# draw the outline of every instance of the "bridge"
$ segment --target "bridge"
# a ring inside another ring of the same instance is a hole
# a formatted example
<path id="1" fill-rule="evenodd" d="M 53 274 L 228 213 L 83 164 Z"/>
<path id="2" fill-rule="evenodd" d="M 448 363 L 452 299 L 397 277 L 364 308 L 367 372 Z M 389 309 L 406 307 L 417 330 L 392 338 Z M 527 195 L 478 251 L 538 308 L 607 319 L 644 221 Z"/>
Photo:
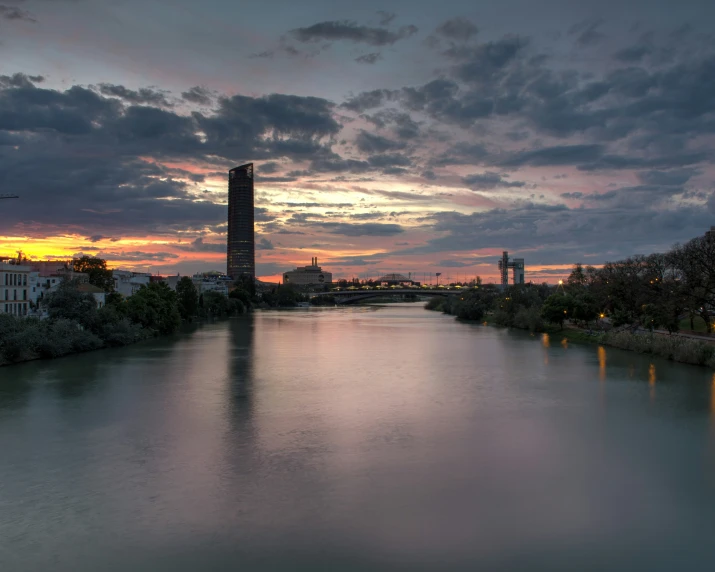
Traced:
<path id="1" fill-rule="evenodd" d="M 312 293 L 308 295 L 312 298 L 319 297 L 333 296 L 339 305 L 349 304 L 372 298 L 390 296 L 403 295 L 426 296 L 425 297 L 458 295 L 468 289 L 453 289 L 441 288 L 437 289 L 411 288 L 388 288 L 390 289 L 346 290 Z"/>

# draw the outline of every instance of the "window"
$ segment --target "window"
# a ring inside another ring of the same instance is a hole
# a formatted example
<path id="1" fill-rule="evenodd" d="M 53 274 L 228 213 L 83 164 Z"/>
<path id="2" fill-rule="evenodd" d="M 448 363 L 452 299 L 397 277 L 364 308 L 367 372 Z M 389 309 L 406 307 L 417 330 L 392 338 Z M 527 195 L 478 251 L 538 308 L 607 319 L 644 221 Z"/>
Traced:
<path id="1" fill-rule="evenodd" d="M 14 289 L 14 298 L 12 298 L 16 301 L 18 299 L 17 296 L 17 289 Z"/>
<path id="2" fill-rule="evenodd" d="M 27 300 L 27 291 L 25 288 L 23 291 L 23 300 Z"/>

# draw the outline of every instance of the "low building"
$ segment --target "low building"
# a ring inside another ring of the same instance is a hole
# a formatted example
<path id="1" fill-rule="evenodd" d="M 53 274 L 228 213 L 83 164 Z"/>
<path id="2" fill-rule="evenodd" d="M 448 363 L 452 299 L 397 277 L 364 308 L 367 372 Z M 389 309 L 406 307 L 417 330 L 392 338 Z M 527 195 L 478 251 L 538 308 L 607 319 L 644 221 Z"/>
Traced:
<path id="1" fill-rule="evenodd" d="M 26 262 L 30 267 L 32 271 L 38 272 L 40 277 L 46 277 L 56 275 L 63 272 L 72 270 L 73 264 L 73 260 L 63 260 L 43 261 L 31 260 Z"/>
<path id="2" fill-rule="evenodd" d="M 78 289 L 80 292 L 92 294 L 97 304 L 97 308 L 103 308 L 106 302 L 106 294 L 104 290 L 87 282 L 88 283 L 82 283 L 78 285 Z"/>
<path id="3" fill-rule="evenodd" d="M 30 310 L 30 300 L 29 295 L 31 266 L 17 263 L 13 261 L 0 261 L 0 312 L 17 316 L 26 316 Z"/>
<path id="4" fill-rule="evenodd" d="M 215 272 L 209 272 L 205 273 L 196 273 L 191 279 L 200 295 L 207 292 L 217 292 L 223 295 L 228 296 L 233 280 L 229 277 L 227 275 Z"/>
<path id="5" fill-rule="evenodd" d="M 114 270 L 112 274 L 114 281 L 114 290 L 124 297 L 129 297 L 136 293 L 141 287 L 149 284 L 151 280 L 151 274 L 145 273 L 140 273 L 123 270 Z"/>
<path id="6" fill-rule="evenodd" d="M 328 284 L 332 283 L 332 273 L 324 271 L 318 264 L 318 259 L 316 257 L 311 260 L 311 266 L 297 267 L 295 270 L 283 273 L 283 282 L 285 285 L 308 286 L 315 286 Z"/>

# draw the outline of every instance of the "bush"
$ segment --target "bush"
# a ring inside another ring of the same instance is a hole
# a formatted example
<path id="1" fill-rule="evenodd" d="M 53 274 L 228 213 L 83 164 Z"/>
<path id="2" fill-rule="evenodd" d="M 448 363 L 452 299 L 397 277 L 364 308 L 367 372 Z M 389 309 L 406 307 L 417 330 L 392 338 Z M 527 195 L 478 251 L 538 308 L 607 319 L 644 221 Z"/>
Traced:
<path id="1" fill-rule="evenodd" d="M 534 306 L 527 309 L 523 307 L 518 310 L 514 320 L 513 326 L 517 328 L 528 330 L 533 333 L 538 332 L 544 332 L 544 324 L 541 315 L 540 308 Z"/>

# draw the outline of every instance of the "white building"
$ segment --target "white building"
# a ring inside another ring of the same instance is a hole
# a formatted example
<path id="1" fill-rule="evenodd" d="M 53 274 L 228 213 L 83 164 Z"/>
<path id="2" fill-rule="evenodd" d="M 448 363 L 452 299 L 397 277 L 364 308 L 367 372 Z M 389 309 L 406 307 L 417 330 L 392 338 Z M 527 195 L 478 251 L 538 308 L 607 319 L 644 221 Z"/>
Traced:
<path id="1" fill-rule="evenodd" d="M 324 272 L 318 264 L 318 259 L 316 257 L 311 260 L 311 266 L 297 267 L 295 270 L 283 273 L 283 281 L 285 285 L 308 286 L 314 286 L 332 283 L 332 273 L 328 272 Z"/>
<path id="2" fill-rule="evenodd" d="M 112 273 L 114 281 L 114 290 L 124 297 L 129 297 L 136 293 L 142 286 L 148 286 L 151 279 L 151 274 L 147 273 L 139 273 L 123 270 L 114 270 Z"/>
<path id="3" fill-rule="evenodd" d="M 15 264 L 0 261 L 0 313 L 5 313 L 17 316 L 26 316 L 30 310 L 29 285 L 29 278 L 31 270 L 30 266 Z"/>
<path id="4" fill-rule="evenodd" d="M 87 282 L 79 284 L 78 288 L 79 292 L 92 294 L 97 304 L 97 308 L 103 308 L 106 302 L 106 294 L 104 290 Z"/>
<path id="5" fill-rule="evenodd" d="M 225 275 L 211 272 L 213 273 L 200 273 L 196 274 L 192 277 L 192 281 L 198 291 L 199 295 L 206 292 L 217 292 L 223 295 L 228 296 L 231 284 L 233 283 L 232 279 Z"/>

